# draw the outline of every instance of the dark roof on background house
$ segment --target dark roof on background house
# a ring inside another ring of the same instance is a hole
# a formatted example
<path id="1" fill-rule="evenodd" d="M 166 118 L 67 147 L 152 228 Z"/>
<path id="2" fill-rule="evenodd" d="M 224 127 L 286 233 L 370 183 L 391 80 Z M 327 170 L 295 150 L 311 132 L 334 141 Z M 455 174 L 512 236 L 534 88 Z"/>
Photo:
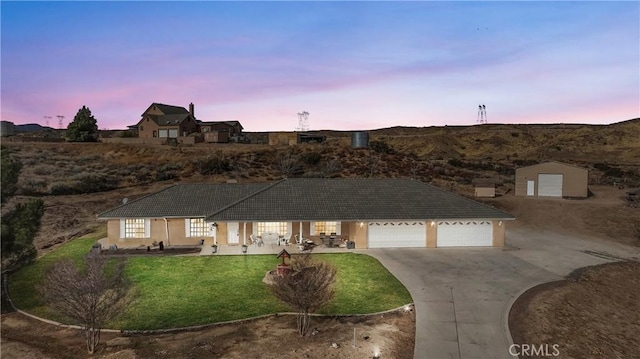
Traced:
<path id="1" fill-rule="evenodd" d="M 177 106 L 168 105 L 159 103 L 152 103 L 149 107 L 145 112 L 150 108 L 154 106 L 158 108 L 164 115 L 179 114 L 189 114 L 189 111 L 183 107 Z"/>
<path id="2" fill-rule="evenodd" d="M 160 126 L 167 126 L 176 125 L 189 118 L 191 114 L 183 114 L 161 115 L 147 115 Z"/>
<path id="3" fill-rule="evenodd" d="M 431 185 L 418 181 L 406 179 L 286 179 L 268 184 L 181 184 L 128 203 L 99 215 L 98 219 L 144 217 L 205 217 L 209 220 L 230 221 L 299 221 L 317 220 L 450 219 L 466 218 L 515 219 L 511 215 L 491 207 L 455 194 L 441 190 Z"/>
<path id="4" fill-rule="evenodd" d="M 238 125 L 242 128 L 244 128 L 243 127 L 239 121 L 196 121 L 201 125 L 207 125 L 224 124 L 232 127 Z"/>

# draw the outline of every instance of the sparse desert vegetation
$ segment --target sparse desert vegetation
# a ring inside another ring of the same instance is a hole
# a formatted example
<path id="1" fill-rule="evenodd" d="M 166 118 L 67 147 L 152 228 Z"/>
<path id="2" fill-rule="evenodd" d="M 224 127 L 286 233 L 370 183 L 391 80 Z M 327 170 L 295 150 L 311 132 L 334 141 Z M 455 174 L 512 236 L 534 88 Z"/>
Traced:
<path id="1" fill-rule="evenodd" d="M 557 160 L 576 164 L 590 169 L 590 184 L 640 186 L 640 141 L 636 138 L 640 130 L 640 118 L 610 125 L 495 125 L 411 128 L 397 127 L 371 131 L 370 149 L 352 149 L 350 132 L 320 131 L 327 138 L 327 142 L 292 146 L 271 146 L 263 144 L 201 144 L 182 146 L 88 143 L 2 142 L 23 164 L 18 183 L 19 190 L 14 201 L 24 201 L 26 196 L 44 197 L 46 207 L 42 229 L 35 242 L 40 251 L 79 235 L 87 233 L 99 224 L 94 220 L 96 214 L 120 203 L 124 199 L 146 194 L 178 182 L 270 181 L 283 177 L 402 177 L 419 179 L 468 196 L 473 194 L 472 179 L 485 177 L 496 179 L 498 195 L 512 193 L 515 168 L 547 160 Z M 514 211 L 513 204 L 495 204 Z"/>

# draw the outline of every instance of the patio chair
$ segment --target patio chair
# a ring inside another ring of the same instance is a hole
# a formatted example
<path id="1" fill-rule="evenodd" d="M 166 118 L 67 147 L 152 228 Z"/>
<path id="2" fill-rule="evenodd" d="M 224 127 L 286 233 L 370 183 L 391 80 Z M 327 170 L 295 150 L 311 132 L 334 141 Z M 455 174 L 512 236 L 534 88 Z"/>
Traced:
<path id="1" fill-rule="evenodd" d="M 251 243 L 251 245 L 260 246 L 262 241 L 263 240 L 259 238 L 258 239 L 256 235 L 252 234 L 249 236 Z"/>
<path id="2" fill-rule="evenodd" d="M 290 243 L 291 235 L 292 234 L 287 232 L 287 234 L 286 232 L 283 238 L 283 241 L 285 245 L 289 245 Z"/>
<path id="3" fill-rule="evenodd" d="M 328 245 L 326 246 L 331 247 L 333 247 L 336 239 L 337 238 L 337 234 L 334 232 L 332 232 L 329 238 Z"/>

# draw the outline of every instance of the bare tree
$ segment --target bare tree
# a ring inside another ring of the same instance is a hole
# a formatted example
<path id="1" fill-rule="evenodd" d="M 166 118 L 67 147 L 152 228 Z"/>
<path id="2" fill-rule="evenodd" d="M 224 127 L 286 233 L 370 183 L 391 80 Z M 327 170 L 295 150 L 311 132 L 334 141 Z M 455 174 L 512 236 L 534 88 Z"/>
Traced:
<path id="1" fill-rule="evenodd" d="M 379 157 L 372 154 L 367 160 L 367 165 L 369 169 L 369 176 L 372 177 L 373 177 L 378 166 L 380 159 Z"/>
<path id="2" fill-rule="evenodd" d="M 46 271 L 43 284 L 38 288 L 40 293 L 48 304 L 62 314 L 68 317 L 83 328 L 88 353 L 93 354 L 100 340 L 100 332 L 103 325 L 117 316 L 130 304 L 133 297 L 130 290 L 131 286 L 124 273 L 125 260 L 118 260 L 113 266 L 106 258 L 99 255 L 90 255 L 85 258 L 83 271 L 78 269 L 72 260 L 58 261 Z"/>
<path id="3" fill-rule="evenodd" d="M 417 175 L 421 168 L 420 162 L 414 159 L 411 161 L 410 169 L 412 174 L 412 179 L 417 179 Z"/>
<path id="4" fill-rule="evenodd" d="M 328 161 L 324 167 L 324 173 L 325 177 L 330 177 L 335 174 L 341 171 L 341 164 L 339 160 L 337 159 L 333 159 L 329 161 Z"/>
<path id="5" fill-rule="evenodd" d="M 288 175 L 295 172 L 298 168 L 298 160 L 297 156 L 293 155 L 294 154 L 288 152 L 281 155 L 277 160 L 277 167 L 281 174 L 286 177 Z"/>
<path id="6" fill-rule="evenodd" d="M 273 294 L 279 299 L 297 311 L 297 326 L 299 335 L 304 336 L 308 331 L 311 318 L 311 314 L 325 306 L 333 299 L 334 293 L 334 286 L 336 275 L 336 269 L 328 263 L 322 262 L 316 262 L 311 259 L 311 255 L 308 253 L 299 255 L 292 259 L 291 264 L 291 274 L 276 277 L 273 284 L 269 286 Z"/>

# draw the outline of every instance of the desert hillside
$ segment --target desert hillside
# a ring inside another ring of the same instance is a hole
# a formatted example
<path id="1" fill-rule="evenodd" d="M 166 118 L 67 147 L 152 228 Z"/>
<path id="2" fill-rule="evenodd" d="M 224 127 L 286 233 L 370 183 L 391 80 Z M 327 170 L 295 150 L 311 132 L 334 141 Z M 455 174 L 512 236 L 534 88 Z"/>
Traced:
<path id="1" fill-rule="evenodd" d="M 351 132 L 319 131 L 328 139 L 322 143 L 287 146 L 275 146 L 252 144 L 199 144 L 188 146 L 110 144 L 104 143 L 62 143 L 3 141 L 2 145 L 24 164 L 19 181 L 19 194 L 13 201 L 23 200 L 27 196 L 44 196 L 46 207 L 42 230 L 36 241 L 38 249 L 43 250 L 100 225 L 95 219 L 96 214 L 119 204 L 125 197 L 132 198 L 163 188 L 177 182 L 269 181 L 284 177 L 401 177 L 416 178 L 465 195 L 472 194 L 472 179 L 482 177 L 496 179 L 498 193 L 511 195 L 515 168 L 547 160 L 557 160 L 590 168 L 590 181 L 594 184 L 630 187 L 640 186 L 640 118 L 610 125 L 492 125 L 411 128 L 397 127 L 370 131 L 370 149 L 351 149 Z"/>

